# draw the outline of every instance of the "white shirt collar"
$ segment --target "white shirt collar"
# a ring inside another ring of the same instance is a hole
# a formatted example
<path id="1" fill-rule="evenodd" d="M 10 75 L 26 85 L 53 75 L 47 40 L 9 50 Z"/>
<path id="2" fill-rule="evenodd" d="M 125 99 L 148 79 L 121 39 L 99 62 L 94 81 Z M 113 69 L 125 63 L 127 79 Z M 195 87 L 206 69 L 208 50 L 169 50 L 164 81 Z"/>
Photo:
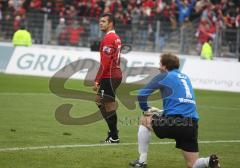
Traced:
<path id="1" fill-rule="evenodd" d="M 112 30 L 108 32 L 107 31 L 106 35 L 111 33 L 115 33 L 115 30 Z"/>

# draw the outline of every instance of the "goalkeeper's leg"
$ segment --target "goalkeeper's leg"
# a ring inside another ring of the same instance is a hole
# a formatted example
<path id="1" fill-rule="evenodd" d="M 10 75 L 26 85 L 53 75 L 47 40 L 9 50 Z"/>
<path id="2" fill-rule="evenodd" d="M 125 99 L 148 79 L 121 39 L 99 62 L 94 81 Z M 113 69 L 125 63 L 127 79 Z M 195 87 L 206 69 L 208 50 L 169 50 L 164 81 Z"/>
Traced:
<path id="1" fill-rule="evenodd" d="M 142 163 L 147 163 L 147 158 L 149 143 L 150 143 L 151 133 L 152 128 L 151 125 L 152 119 L 152 115 L 148 116 L 142 116 L 141 121 L 141 125 L 139 126 L 138 135 L 138 144 L 139 158 L 139 162 Z"/>
<path id="2" fill-rule="evenodd" d="M 130 163 L 130 167 L 131 166 L 135 168 L 143 168 L 147 167 L 147 161 L 148 149 L 150 141 L 151 135 L 151 126 L 152 116 L 143 116 L 141 119 L 141 121 L 138 132 L 138 143 L 139 159 L 134 161 Z"/>
<path id="3" fill-rule="evenodd" d="M 147 159 L 148 149 L 150 141 L 151 135 L 151 116 L 143 116 L 141 119 L 141 125 L 139 126 L 138 135 L 138 144 L 139 158 L 139 162 L 142 163 L 147 163 Z"/>
<path id="4" fill-rule="evenodd" d="M 150 141 L 151 135 L 151 131 L 146 127 L 142 125 L 139 126 L 138 137 L 138 144 L 139 158 L 139 162 L 141 163 L 145 163 L 146 165 L 147 161 L 148 149 Z"/>
<path id="5" fill-rule="evenodd" d="M 187 152 L 183 150 L 182 149 L 183 155 L 184 156 L 187 166 L 187 168 L 220 168 L 220 166 L 218 157 L 214 154 L 213 154 L 209 157 L 199 158 L 198 153 L 199 152 Z"/>

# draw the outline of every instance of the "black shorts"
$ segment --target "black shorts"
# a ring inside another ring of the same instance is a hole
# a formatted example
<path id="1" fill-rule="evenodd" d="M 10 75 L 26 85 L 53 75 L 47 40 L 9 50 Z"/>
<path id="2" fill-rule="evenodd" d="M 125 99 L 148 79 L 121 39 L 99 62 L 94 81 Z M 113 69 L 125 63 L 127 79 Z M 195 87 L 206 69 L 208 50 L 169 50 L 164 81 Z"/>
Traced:
<path id="1" fill-rule="evenodd" d="M 188 152 L 197 152 L 199 151 L 198 146 L 198 121 L 190 118 L 186 118 L 179 116 L 167 116 L 169 117 L 153 115 L 152 126 L 153 129 L 157 137 L 161 138 L 159 139 L 167 138 L 171 139 L 175 139 L 176 143 L 176 148 L 178 148 Z"/>
<path id="2" fill-rule="evenodd" d="M 103 78 L 105 79 L 101 79 L 100 84 L 100 86 L 98 91 L 98 95 L 100 95 L 101 99 L 102 97 L 104 101 L 115 101 L 116 90 L 119 86 L 121 84 L 121 80 L 123 79 L 119 78 Z"/>

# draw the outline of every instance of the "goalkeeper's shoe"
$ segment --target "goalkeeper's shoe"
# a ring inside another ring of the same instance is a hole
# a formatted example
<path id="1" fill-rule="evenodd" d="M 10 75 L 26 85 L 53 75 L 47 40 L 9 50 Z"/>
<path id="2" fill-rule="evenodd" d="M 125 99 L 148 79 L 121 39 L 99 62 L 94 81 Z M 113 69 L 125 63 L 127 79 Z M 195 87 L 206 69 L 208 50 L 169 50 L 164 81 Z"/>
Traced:
<path id="1" fill-rule="evenodd" d="M 135 160 L 135 161 L 129 163 L 129 166 L 133 168 L 147 168 L 147 164 L 143 162 L 144 163 L 140 163 L 139 160 Z"/>
<path id="2" fill-rule="evenodd" d="M 219 160 L 217 156 L 214 154 L 210 156 L 209 163 L 209 167 L 212 168 L 220 168 Z"/>

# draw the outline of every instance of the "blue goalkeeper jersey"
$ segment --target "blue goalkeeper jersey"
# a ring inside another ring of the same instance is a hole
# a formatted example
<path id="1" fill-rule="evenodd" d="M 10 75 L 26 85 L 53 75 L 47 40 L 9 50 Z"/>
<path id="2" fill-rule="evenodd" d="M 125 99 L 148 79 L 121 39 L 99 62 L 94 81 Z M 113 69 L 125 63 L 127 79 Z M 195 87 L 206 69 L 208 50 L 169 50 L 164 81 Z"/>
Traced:
<path id="1" fill-rule="evenodd" d="M 161 94 L 161 98 L 163 99 L 163 107 L 164 113 L 162 113 L 166 116 L 178 115 L 184 117 L 188 117 L 196 120 L 200 119 L 197 112 L 195 98 L 193 89 L 190 81 L 188 77 L 177 70 L 173 70 L 166 73 L 162 73 L 156 76 L 143 88 L 139 91 L 138 99 L 140 107 L 143 111 L 147 111 L 149 108 L 149 104 L 148 106 L 147 100 L 151 93 L 159 89 Z"/>

